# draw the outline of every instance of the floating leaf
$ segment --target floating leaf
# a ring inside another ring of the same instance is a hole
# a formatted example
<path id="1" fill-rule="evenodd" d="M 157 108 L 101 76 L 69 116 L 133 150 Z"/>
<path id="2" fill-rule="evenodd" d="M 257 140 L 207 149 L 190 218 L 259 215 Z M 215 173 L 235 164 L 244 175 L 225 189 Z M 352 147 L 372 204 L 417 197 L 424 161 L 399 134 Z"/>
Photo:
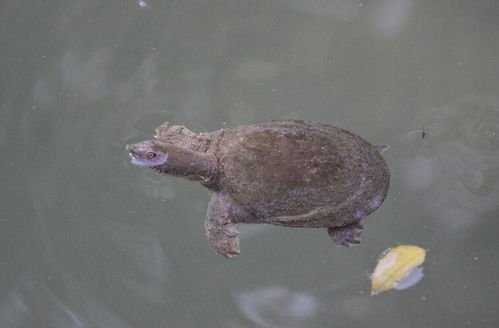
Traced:
<path id="1" fill-rule="evenodd" d="M 396 287 L 399 282 L 413 271 L 417 267 L 423 263 L 425 258 L 425 250 L 417 246 L 409 245 L 401 245 L 386 251 L 378 261 L 378 263 L 371 278 L 371 295 L 376 295 L 382 292 Z"/>

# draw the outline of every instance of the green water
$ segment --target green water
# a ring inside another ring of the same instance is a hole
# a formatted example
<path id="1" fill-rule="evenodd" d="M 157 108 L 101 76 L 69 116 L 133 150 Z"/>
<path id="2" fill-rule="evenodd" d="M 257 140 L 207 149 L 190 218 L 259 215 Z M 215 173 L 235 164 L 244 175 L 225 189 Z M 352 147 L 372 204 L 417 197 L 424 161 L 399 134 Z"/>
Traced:
<path id="1" fill-rule="evenodd" d="M 64 1 L 0 0 L 0 256 L 0 327 L 208 327 L 221 328 L 272 327 L 499 327 L 499 238 L 499 4 L 495 1 L 430 1 L 400 0 L 354 1 L 329 0 L 209 1 L 112 0 Z M 206 240 L 203 223 L 209 195 L 200 185 L 158 175 L 130 164 L 123 145 L 151 137 L 155 127 L 167 120 L 195 131 L 209 131 L 264 119 L 296 118 L 319 121 L 350 129 L 373 143 L 392 146 L 385 156 L 392 173 L 391 189 L 383 206 L 367 219 L 362 244 L 349 250 L 334 246 L 324 230 L 283 228 L 263 226 L 241 226 L 241 255 L 229 261 L 214 253 Z M 400 244 L 416 244 L 428 250 L 423 279 L 411 288 L 370 297 L 369 275 L 384 249 Z"/>

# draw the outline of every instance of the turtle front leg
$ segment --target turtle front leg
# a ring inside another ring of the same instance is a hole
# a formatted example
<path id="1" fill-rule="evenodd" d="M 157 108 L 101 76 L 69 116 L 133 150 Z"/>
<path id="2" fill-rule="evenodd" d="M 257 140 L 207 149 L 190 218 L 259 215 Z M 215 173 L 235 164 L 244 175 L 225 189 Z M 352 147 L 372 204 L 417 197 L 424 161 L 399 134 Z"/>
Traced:
<path id="1" fill-rule="evenodd" d="M 364 226 L 358 222 L 356 222 L 351 224 L 343 226 L 337 227 L 330 227 L 327 229 L 329 237 L 337 244 L 343 246 L 350 247 L 356 244 L 360 244 L 360 235 L 364 228 Z"/>
<path id="2" fill-rule="evenodd" d="M 236 226 L 235 222 L 238 222 L 237 217 L 240 212 L 239 206 L 227 195 L 221 192 L 216 192 L 212 194 L 211 201 L 208 208 L 207 217 L 205 222 L 205 226 L 208 239 L 212 247 L 220 254 L 227 258 L 232 258 L 240 253 L 239 240 L 239 232 Z"/>

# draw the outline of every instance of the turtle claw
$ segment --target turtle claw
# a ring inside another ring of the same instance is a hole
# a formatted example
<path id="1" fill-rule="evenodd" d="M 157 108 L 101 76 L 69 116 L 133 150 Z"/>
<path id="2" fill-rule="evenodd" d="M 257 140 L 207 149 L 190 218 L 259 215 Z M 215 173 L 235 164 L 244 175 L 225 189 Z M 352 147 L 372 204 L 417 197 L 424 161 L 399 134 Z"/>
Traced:
<path id="1" fill-rule="evenodd" d="M 337 244 L 341 246 L 350 247 L 358 244 L 361 242 L 360 235 L 364 228 L 363 224 L 357 223 L 339 227 L 329 227 L 327 231 L 331 239 Z"/>

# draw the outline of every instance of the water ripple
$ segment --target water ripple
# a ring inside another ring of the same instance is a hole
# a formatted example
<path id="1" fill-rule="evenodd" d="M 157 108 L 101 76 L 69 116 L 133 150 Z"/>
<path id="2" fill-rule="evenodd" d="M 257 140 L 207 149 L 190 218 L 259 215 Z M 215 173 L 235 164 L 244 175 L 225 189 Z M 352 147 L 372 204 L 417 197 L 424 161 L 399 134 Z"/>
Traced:
<path id="1" fill-rule="evenodd" d="M 302 327 L 305 320 L 314 316 L 319 311 L 319 304 L 314 296 L 306 294 L 294 292 L 284 288 L 278 287 L 272 287 L 252 291 L 242 292 L 236 296 L 236 301 L 242 313 L 251 321 L 261 327 L 271 327 L 275 328 L 282 327 Z"/>
<path id="2" fill-rule="evenodd" d="M 499 163 L 499 98 L 470 96 L 443 106 L 422 111 L 413 123 L 415 129 L 402 138 L 402 143 L 411 148 L 412 157 L 403 164 L 404 175 L 409 188 L 425 192 L 425 197 L 429 197 L 427 204 L 437 217 L 452 226 L 464 227 L 479 221 L 482 214 L 495 209 L 499 203 L 499 178 L 497 174 Z M 425 130 L 425 139 L 421 136 Z"/>

